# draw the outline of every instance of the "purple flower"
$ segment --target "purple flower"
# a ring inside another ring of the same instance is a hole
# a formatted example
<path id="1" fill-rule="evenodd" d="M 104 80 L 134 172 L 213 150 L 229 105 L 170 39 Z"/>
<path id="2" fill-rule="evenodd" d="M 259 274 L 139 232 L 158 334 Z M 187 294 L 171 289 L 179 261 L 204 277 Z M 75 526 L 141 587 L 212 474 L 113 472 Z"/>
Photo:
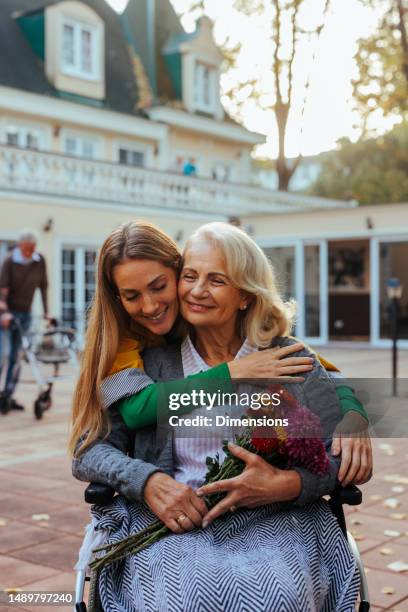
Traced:
<path id="1" fill-rule="evenodd" d="M 303 467 L 318 475 L 323 475 L 329 471 L 329 460 L 325 448 L 321 439 L 317 438 L 288 438 L 284 444 L 284 453 L 288 461 L 289 467 Z"/>

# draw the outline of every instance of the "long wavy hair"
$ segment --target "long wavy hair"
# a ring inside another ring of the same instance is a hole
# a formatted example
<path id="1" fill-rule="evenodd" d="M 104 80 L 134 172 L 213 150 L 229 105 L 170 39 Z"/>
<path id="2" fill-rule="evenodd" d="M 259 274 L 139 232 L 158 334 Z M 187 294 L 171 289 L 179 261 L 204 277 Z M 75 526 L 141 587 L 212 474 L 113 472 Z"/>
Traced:
<path id="1" fill-rule="evenodd" d="M 97 270 L 96 290 L 89 313 L 85 345 L 78 381 L 74 392 L 69 443 L 69 451 L 73 456 L 82 452 L 99 436 L 109 433 L 109 422 L 102 404 L 100 389 L 102 381 L 108 374 L 113 364 L 118 351 L 120 338 L 131 337 L 139 340 L 145 345 L 157 341 L 157 337 L 146 329 L 136 324 L 122 306 L 113 278 L 114 267 L 128 260 L 141 259 L 157 261 L 172 269 L 178 274 L 181 261 L 181 255 L 176 243 L 166 234 L 152 224 L 145 222 L 128 222 L 113 231 L 104 242 L 98 257 Z"/>
<path id="2" fill-rule="evenodd" d="M 219 222 L 212 222 L 199 227 L 189 238 L 184 249 L 184 255 L 188 250 L 190 245 L 198 240 L 204 240 L 219 248 L 224 258 L 228 277 L 235 287 L 248 293 L 252 297 L 248 309 L 238 313 L 238 334 L 243 341 L 246 337 L 255 347 L 268 347 L 274 337 L 288 335 L 292 329 L 295 313 L 295 301 L 284 302 L 279 292 L 273 267 L 262 249 L 242 230 L 230 224 Z"/>

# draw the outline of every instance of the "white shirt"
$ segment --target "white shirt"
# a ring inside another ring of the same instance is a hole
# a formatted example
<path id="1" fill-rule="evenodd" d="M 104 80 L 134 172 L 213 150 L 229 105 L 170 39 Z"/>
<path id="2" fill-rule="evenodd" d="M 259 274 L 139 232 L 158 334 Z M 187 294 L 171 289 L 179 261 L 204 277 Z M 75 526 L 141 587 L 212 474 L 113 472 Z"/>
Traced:
<path id="1" fill-rule="evenodd" d="M 187 437 L 188 430 L 180 428 L 175 428 L 174 442 L 175 472 L 175 480 L 187 484 L 193 488 L 197 488 L 202 484 L 207 471 L 206 460 L 208 456 L 214 457 L 218 451 L 221 463 L 225 456 L 221 446 L 224 438 L 234 442 L 234 435 L 239 432 L 237 428 L 215 427 L 210 428 L 201 429 L 203 436 L 199 435 L 198 427 L 194 428 L 195 437 Z M 198 353 L 188 336 L 181 345 L 181 351 L 184 376 L 188 376 L 202 371 L 206 371 L 211 368 Z M 214 418 L 217 413 L 228 414 L 232 413 L 234 407 L 214 408 L 210 411 L 204 406 L 194 410 L 189 417 L 193 417 L 201 415 Z M 245 340 L 235 357 L 236 359 L 258 350 L 258 349 Z"/>
<path id="2" fill-rule="evenodd" d="M 37 262 L 41 260 L 41 258 L 38 252 L 34 251 L 31 258 L 26 258 L 22 253 L 20 248 L 19 247 L 15 247 L 12 252 L 12 261 L 19 264 L 26 265 L 30 264 L 33 261 Z"/>

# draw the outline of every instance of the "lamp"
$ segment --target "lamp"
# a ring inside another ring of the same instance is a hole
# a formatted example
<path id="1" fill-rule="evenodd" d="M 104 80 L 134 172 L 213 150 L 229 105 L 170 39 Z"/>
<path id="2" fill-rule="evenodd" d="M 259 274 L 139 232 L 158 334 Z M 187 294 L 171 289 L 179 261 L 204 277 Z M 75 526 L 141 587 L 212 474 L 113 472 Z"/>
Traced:
<path id="1" fill-rule="evenodd" d="M 390 300 L 397 299 L 401 299 L 403 290 L 403 286 L 402 286 L 399 278 L 393 277 L 387 281 L 387 295 Z"/>
<path id="2" fill-rule="evenodd" d="M 387 295 L 390 301 L 390 307 L 389 311 L 391 327 L 392 345 L 392 389 L 393 397 L 397 397 L 397 380 L 398 376 L 397 372 L 398 356 L 398 349 L 397 345 L 398 339 L 399 301 L 402 296 L 403 287 L 402 286 L 399 278 L 393 277 L 387 280 Z"/>
<path id="3" fill-rule="evenodd" d="M 42 228 L 44 232 L 50 232 L 53 228 L 54 223 L 54 219 L 52 218 L 47 218 L 47 219 Z"/>

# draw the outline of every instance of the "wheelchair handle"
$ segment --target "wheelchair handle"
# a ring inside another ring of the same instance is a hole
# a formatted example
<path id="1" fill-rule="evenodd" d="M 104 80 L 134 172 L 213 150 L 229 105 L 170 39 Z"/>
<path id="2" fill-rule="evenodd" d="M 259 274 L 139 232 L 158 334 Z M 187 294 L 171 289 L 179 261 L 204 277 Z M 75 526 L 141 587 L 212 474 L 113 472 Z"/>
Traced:
<path id="1" fill-rule="evenodd" d="M 340 486 L 335 489 L 331 495 L 331 499 L 341 505 L 345 504 L 353 506 L 360 505 L 362 502 L 362 492 L 356 485 L 350 484 L 345 487 Z"/>
<path id="2" fill-rule="evenodd" d="M 108 505 L 111 503 L 115 493 L 114 489 L 106 485 L 99 483 L 90 483 L 85 490 L 84 494 L 85 502 L 90 504 L 103 505 Z"/>

